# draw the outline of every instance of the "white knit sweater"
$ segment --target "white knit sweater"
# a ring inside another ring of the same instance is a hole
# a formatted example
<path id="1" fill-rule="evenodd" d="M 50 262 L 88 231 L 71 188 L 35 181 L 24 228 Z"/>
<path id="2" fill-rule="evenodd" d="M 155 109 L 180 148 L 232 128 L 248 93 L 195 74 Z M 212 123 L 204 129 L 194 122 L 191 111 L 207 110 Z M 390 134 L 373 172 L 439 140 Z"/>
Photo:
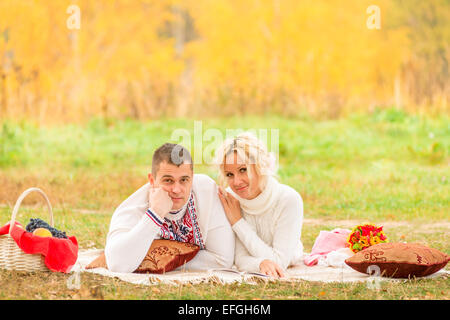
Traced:
<path id="1" fill-rule="evenodd" d="M 248 200 L 241 198 L 228 187 L 227 191 L 240 201 L 242 218 L 231 227 L 236 234 L 235 263 L 239 270 L 253 272 L 260 272 L 259 265 L 263 260 L 268 259 L 273 261 L 285 269 L 290 265 L 300 263 L 303 255 L 303 245 L 301 241 L 301 232 L 303 220 L 303 202 L 301 196 L 292 188 L 277 181 L 271 177 L 262 193 L 252 200 Z"/>
<path id="2" fill-rule="evenodd" d="M 115 211 L 112 217 L 105 247 L 105 255 L 108 269 L 114 272 L 122 272 L 126 273 L 133 272 L 141 263 L 154 239 L 160 238 L 159 233 L 160 225 L 146 213 L 149 206 L 149 182 L 125 200 Z M 234 255 L 234 234 L 228 221 L 217 193 L 218 191 L 215 181 L 206 175 L 202 174 L 194 174 L 192 189 L 194 196 L 199 228 L 205 245 L 205 250 L 200 250 L 194 258 L 183 266 L 187 270 L 205 270 L 213 268 L 228 268 L 232 266 Z M 184 215 L 184 211 L 166 217 L 171 220 L 178 220 Z"/>

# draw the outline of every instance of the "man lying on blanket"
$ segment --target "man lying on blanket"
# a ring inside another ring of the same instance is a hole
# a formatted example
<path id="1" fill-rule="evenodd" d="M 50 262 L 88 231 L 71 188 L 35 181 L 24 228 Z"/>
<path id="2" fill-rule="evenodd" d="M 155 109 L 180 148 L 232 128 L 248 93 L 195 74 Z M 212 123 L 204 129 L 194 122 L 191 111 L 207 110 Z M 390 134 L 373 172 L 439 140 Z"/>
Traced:
<path id="1" fill-rule="evenodd" d="M 182 267 L 188 270 L 206 270 L 212 268 L 228 268 L 232 266 L 234 257 L 234 235 L 219 198 L 217 186 L 213 179 L 203 174 L 194 174 L 191 155 L 187 149 L 179 145 L 166 143 L 155 151 L 152 162 L 152 172 L 148 174 L 149 182 L 136 191 L 117 208 L 112 217 L 109 232 L 107 236 L 105 251 L 106 262 L 109 270 L 116 272 L 133 272 L 140 264 L 144 258 L 154 239 L 168 239 L 197 244 L 201 249 L 196 256 Z"/>

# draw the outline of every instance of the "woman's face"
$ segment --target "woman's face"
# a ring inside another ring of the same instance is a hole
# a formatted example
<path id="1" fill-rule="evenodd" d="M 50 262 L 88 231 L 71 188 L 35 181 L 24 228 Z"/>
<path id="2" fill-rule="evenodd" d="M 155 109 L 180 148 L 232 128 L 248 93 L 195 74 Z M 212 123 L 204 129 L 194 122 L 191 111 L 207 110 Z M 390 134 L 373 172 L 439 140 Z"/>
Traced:
<path id="1" fill-rule="evenodd" d="M 227 182 L 230 187 L 236 194 L 242 198 L 250 200 L 254 198 L 259 195 L 261 191 L 259 187 L 259 178 L 256 173 L 254 168 L 254 164 L 247 165 L 243 161 L 239 159 L 237 153 L 235 152 L 227 157 L 223 167 L 225 177 Z M 252 170 L 252 179 L 250 182 L 248 174 L 248 170 Z"/>

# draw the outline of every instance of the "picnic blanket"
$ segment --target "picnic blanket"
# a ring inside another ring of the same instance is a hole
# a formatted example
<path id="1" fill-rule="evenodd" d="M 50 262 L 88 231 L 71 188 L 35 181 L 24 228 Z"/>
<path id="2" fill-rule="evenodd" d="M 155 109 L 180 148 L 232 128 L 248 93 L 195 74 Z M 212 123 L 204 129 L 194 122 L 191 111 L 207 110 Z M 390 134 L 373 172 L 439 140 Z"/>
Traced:
<path id="1" fill-rule="evenodd" d="M 267 277 L 263 277 L 255 274 L 232 272 L 221 270 L 195 271 L 184 271 L 179 269 L 162 274 L 152 274 L 120 273 L 112 272 L 104 268 L 88 269 L 84 269 L 88 264 L 102 253 L 104 249 L 89 249 L 85 250 L 80 250 L 77 262 L 71 272 L 89 272 L 98 274 L 108 277 L 115 277 L 130 283 L 142 285 L 168 284 L 177 285 L 184 283 L 196 284 L 201 283 L 217 283 L 221 284 L 236 283 L 246 283 L 253 284 L 276 281 L 293 282 L 303 280 L 309 281 L 330 282 L 337 282 L 384 281 L 405 281 L 405 279 L 395 279 L 371 276 L 356 271 L 344 264 L 337 267 L 322 265 L 308 266 L 303 263 L 287 268 L 285 277 L 278 279 Z M 444 270 L 423 278 L 431 278 L 449 275 L 450 271 Z"/>

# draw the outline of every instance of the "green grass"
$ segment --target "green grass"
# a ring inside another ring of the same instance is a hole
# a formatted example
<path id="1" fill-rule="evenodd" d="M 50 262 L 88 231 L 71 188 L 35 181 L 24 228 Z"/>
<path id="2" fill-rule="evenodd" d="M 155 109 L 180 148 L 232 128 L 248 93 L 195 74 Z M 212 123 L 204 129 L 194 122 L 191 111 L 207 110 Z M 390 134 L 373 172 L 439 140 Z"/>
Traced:
<path id="1" fill-rule="evenodd" d="M 409 299 L 419 300 L 448 299 L 449 279 L 443 277 L 435 279 L 422 279 L 408 280 L 401 283 L 381 282 L 378 290 L 370 290 L 365 283 L 326 283 L 302 281 L 291 283 L 279 282 L 255 285 L 247 284 L 230 284 L 226 285 L 210 284 L 184 284 L 179 286 L 165 285 L 146 286 L 142 285 L 134 285 L 115 278 L 106 278 L 96 274 L 82 273 L 80 278 L 81 286 L 80 290 L 69 290 L 65 284 L 69 276 L 64 274 L 39 272 L 29 273 L 13 271 L 0 270 L 0 299 L 129 299 L 192 300 L 242 300 L 296 300 L 300 299 L 311 300 L 341 300 L 356 299 L 360 300 Z"/>
<path id="2" fill-rule="evenodd" d="M 305 221 L 302 236 L 306 251 L 310 250 L 320 230 L 328 230 L 368 221 L 383 225 L 391 241 L 423 242 L 445 252 L 450 252 L 450 247 L 447 240 L 449 232 L 450 117 L 435 118 L 408 114 L 393 109 L 376 111 L 370 114 L 356 114 L 343 119 L 319 121 L 304 117 L 286 119 L 277 116 L 221 118 L 202 119 L 202 130 L 217 129 L 224 134 L 229 129 L 279 129 L 280 180 L 296 189 L 303 196 Z M 41 187 L 48 195 L 54 208 L 55 226 L 77 237 L 81 248 L 104 247 L 112 211 L 128 196 L 147 181 L 146 176 L 150 169 L 152 152 L 163 143 L 171 140 L 171 136 L 175 129 L 186 129 L 191 135 L 191 146 L 194 145 L 194 119 L 169 119 L 146 122 L 95 119 L 83 125 L 66 125 L 42 127 L 30 122 L 0 121 L 0 225 L 8 221 L 15 201 L 22 191 L 31 186 Z M 428 298 L 448 299 L 449 279 L 409 281 L 399 286 L 390 284 L 376 292 L 366 292 L 362 284 L 332 284 L 310 283 L 227 286 L 207 285 L 185 286 L 181 289 L 168 286 L 142 287 L 90 274 L 83 274 L 83 288 L 73 293 L 64 286 L 68 275 L 35 273 L 30 275 L 5 271 L 0 271 L 0 298 L 76 298 L 169 299 L 250 299 L 254 298 L 279 299 L 368 299 L 374 296 L 381 299 Z M 17 220 L 25 224 L 31 216 L 47 218 L 46 210 L 37 194 L 25 199 Z M 215 167 L 203 164 L 195 167 L 196 172 L 207 173 L 216 180 L 217 174 Z M 203 151 L 210 142 L 203 140 Z M 26 294 L 16 288 L 27 288 Z"/>

